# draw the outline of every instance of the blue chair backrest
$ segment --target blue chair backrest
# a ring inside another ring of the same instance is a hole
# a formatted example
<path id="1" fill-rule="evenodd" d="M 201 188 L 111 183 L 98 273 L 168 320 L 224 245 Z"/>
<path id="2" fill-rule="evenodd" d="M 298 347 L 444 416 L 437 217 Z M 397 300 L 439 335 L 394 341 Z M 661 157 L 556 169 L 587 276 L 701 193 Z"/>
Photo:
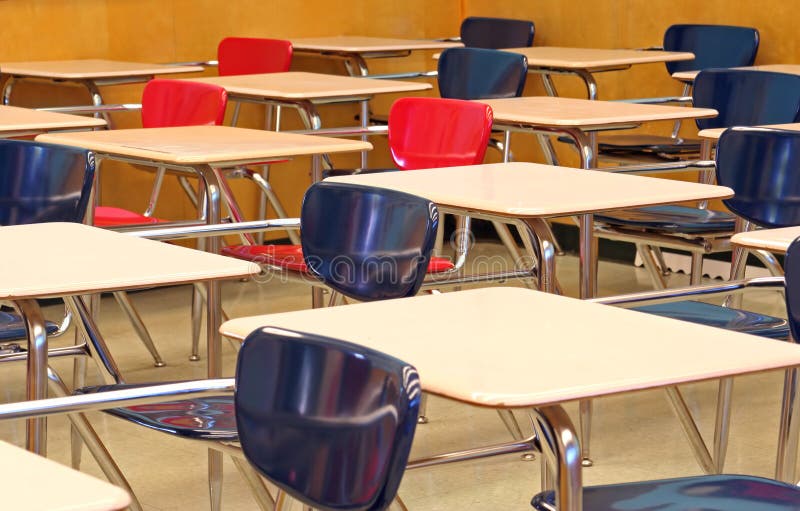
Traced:
<path id="1" fill-rule="evenodd" d="M 407 463 L 418 416 L 421 391 L 417 372 L 413 367 L 388 355 L 353 344 L 329 338 L 274 328 L 264 327 L 253 332 L 245 340 L 238 357 L 235 405 L 237 426 L 242 449 L 249 462 L 265 476 L 292 496 L 316 509 L 355 510 L 378 510 L 387 508 L 395 496 Z"/>
<path id="2" fill-rule="evenodd" d="M 477 48 L 450 48 L 442 52 L 438 64 L 438 81 L 440 96 L 444 98 L 471 100 L 517 97 L 522 94 L 527 74 L 527 60 L 525 56 L 518 54 L 496 50 Z"/>
<path id="3" fill-rule="evenodd" d="M 665 33 L 663 44 L 664 49 L 668 51 L 689 52 L 695 54 L 695 59 L 686 61 L 670 62 L 665 63 L 669 74 L 682 71 L 699 70 L 711 68 L 722 68 L 748 66 L 752 65 L 755 59 L 759 44 L 759 34 L 758 29 L 747 27 L 719 25 L 685 24 L 671 25 Z"/>
<path id="4" fill-rule="evenodd" d="M 788 249 L 784 260 L 785 280 L 785 295 L 788 319 L 792 335 L 792 339 L 797 343 L 800 338 L 800 238 L 793 240 Z"/>
<path id="5" fill-rule="evenodd" d="M 438 210 L 432 202 L 417 196 L 390 190 L 342 183 L 321 182 L 310 187 L 305 195 L 301 212 L 302 248 L 307 267 L 328 286 L 346 296 L 363 301 L 396 298 L 415 295 L 425 276 L 434 242 L 438 221 Z"/>
<path id="6" fill-rule="evenodd" d="M 716 152 L 717 174 L 717 184 L 732 188 L 736 196 L 724 200 L 725 205 L 734 213 L 760 226 L 773 228 L 800 225 L 800 132 L 759 128 L 734 127 L 725 131 L 719 139 Z"/>
<path id="7" fill-rule="evenodd" d="M 50 222 L 82 222 L 87 208 L 94 175 L 94 157 L 89 151 L 58 145 L 16 140 L 0 140 L 0 226 Z"/>
<path id="8" fill-rule="evenodd" d="M 791 123 L 796 121 L 800 112 L 800 75 L 761 71 L 722 69 L 712 69 L 699 72 L 694 82 L 693 103 L 695 107 L 714 108 L 720 113 L 717 117 L 696 120 L 699 129 Z"/>
<path id="9" fill-rule="evenodd" d="M 461 22 L 460 35 L 462 43 L 467 47 L 492 49 L 531 47 L 534 36 L 534 23 L 530 21 L 513 19 L 482 17 L 468 17 Z"/>

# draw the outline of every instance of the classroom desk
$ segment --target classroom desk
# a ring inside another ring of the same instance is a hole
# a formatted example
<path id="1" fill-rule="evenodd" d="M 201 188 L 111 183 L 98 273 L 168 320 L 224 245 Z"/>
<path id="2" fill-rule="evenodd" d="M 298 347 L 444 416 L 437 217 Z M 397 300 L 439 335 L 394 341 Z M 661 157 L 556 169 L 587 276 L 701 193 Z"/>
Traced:
<path id="1" fill-rule="evenodd" d="M 734 68 L 732 69 L 747 70 L 753 70 L 768 71 L 792 74 L 800 74 L 800 65 L 792 64 L 770 64 L 766 65 L 751 66 Z M 682 82 L 690 84 L 693 83 L 696 76 L 700 71 L 698 70 L 693 70 L 691 71 L 687 71 L 677 72 L 672 74 L 673 78 Z"/>
<path id="2" fill-rule="evenodd" d="M 576 145 L 580 149 L 581 167 L 586 169 L 597 167 L 597 155 L 595 133 L 602 130 L 632 128 L 646 122 L 715 117 L 718 113 L 712 109 L 600 101 L 546 96 L 485 100 L 479 101 L 491 106 L 494 114 L 494 128 L 506 131 L 506 147 L 508 147 L 510 131 L 520 131 L 541 134 L 564 134 L 572 138 Z M 506 150 L 505 159 L 509 156 Z"/>
<path id="3" fill-rule="evenodd" d="M 732 197 L 734 191 L 725 187 L 639 176 L 580 170 L 541 164 L 515 162 L 434 169 L 356 175 L 327 178 L 332 181 L 388 188 L 425 197 L 437 204 L 442 212 L 514 224 L 531 238 L 532 243 L 539 245 L 539 254 L 532 254 L 540 263 L 539 288 L 546 291 L 553 291 L 555 264 L 552 246 L 548 246 L 544 222 L 547 217 L 580 216 L 580 296 L 585 299 L 596 295 L 597 242 L 593 235 L 593 212 L 707 199 Z"/>
<path id="4" fill-rule="evenodd" d="M 220 331 L 226 336 L 241 340 L 254 330 L 266 326 L 307 332 L 337 338 L 385 352 L 416 366 L 424 391 L 481 407 L 534 409 L 539 438 L 548 450 L 546 439 L 564 442 L 552 455 L 557 461 L 555 484 L 560 511 L 572 511 L 581 509 L 581 468 L 577 435 L 560 403 L 800 365 L 800 346 L 555 295 L 517 288 L 495 287 L 327 308 L 234 319 L 223 324 Z M 642 341 L 641 332 L 649 332 L 647 342 Z M 531 361 L 535 361 L 536 370 L 531 372 Z"/>
<path id="5" fill-rule="evenodd" d="M 731 238 L 731 244 L 744 248 L 753 249 L 759 249 L 777 253 L 785 253 L 792 242 L 800 236 L 800 225 L 791 227 L 770 229 L 763 229 L 738 233 Z"/>
<path id="6" fill-rule="evenodd" d="M 719 139 L 722 134 L 727 128 L 708 128 L 710 129 L 701 130 L 698 134 L 699 138 L 704 139 L 704 141 L 708 141 L 713 142 Z M 794 131 L 800 131 L 800 123 L 790 123 L 786 124 L 765 125 L 755 126 L 757 128 L 776 129 L 780 129 Z"/>
<path id="7" fill-rule="evenodd" d="M 431 85 L 426 83 L 390 80 L 368 79 L 307 72 L 276 73 L 196 78 L 190 81 L 214 84 L 225 88 L 231 101 L 248 102 L 280 107 L 285 106 L 297 109 L 307 129 L 313 130 L 320 129 L 322 125 L 316 106 L 320 104 L 357 102 L 361 104 L 361 128 L 367 128 L 369 120 L 368 103 L 373 96 L 379 94 L 413 92 L 431 89 Z M 366 167 L 366 152 L 362 152 L 362 167 Z"/>
<path id="8" fill-rule="evenodd" d="M 345 65 L 348 72 L 351 76 L 368 76 L 369 72 L 366 59 L 373 58 L 401 57 L 408 56 L 412 51 L 423 50 L 438 50 L 463 46 L 461 42 L 375 37 L 353 36 L 335 36 L 331 37 L 302 38 L 292 39 L 293 52 L 302 54 L 338 56 L 345 59 Z"/>
<path id="9" fill-rule="evenodd" d="M 0 477 L 4 481 L 13 482 L 13 486 L 0 494 L 0 508 L 17 511 L 114 511 L 127 508 L 131 500 L 126 491 L 106 482 L 4 442 L 0 440 Z"/>
<path id="10" fill-rule="evenodd" d="M 98 87 L 150 81 L 155 75 L 197 72 L 204 71 L 201 66 L 182 66 L 95 59 L 76 60 L 33 61 L 19 62 L 0 62 L 0 75 L 6 79 L 3 91 L 3 104 L 10 104 L 12 91 L 16 82 L 29 79 L 44 80 L 54 83 L 73 82 L 85 87 L 91 96 L 93 105 L 98 106 L 104 103 Z"/>
<path id="11" fill-rule="evenodd" d="M 507 49 L 508 51 L 525 55 L 528 61 L 528 69 L 529 73 L 541 74 L 546 89 L 549 95 L 558 96 L 550 76 L 554 74 L 563 74 L 576 75 L 584 81 L 587 89 L 588 99 L 597 99 L 597 85 L 593 75 L 594 73 L 629 69 L 632 65 L 689 60 L 694 59 L 694 54 L 687 52 L 648 51 L 625 49 L 603 49 L 533 46 L 531 47 Z"/>
<path id="12" fill-rule="evenodd" d="M 257 265 L 217 255 L 169 244 L 139 238 L 85 225 L 72 223 L 43 223 L 17 226 L 0 227 L 0 246 L 4 247 L 0 269 L 0 300 L 11 302 L 24 318 L 28 335 L 27 380 L 26 399 L 31 400 L 46 398 L 47 394 L 48 343 L 41 312 L 36 300 L 43 298 L 64 298 L 86 339 L 97 339 L 101 349 L 94 346 L 92 350 L 102 364 L 105 383 L 117 383 L 122 377 L 107 350 L 80 295 L 198 282 L 214 283 L 214 289 L 218 290 L 219 280 L 246 277 L 259 273 Z M 220 340 L 217 331 L 219 323 L 219 300 L 207 302 L 209 363 L 218 358 Z M 31 419 L 27 426 L 27 448 L 43 455 L 46 451 L 46 423 L 44 419 Z M 209 371 L 218 374 L 219 367 L 209 365 Z M 42 249 L 44 243 L 50 250 Z"/>
<path id="13" fill-rule="evenodd" d="M 89 117 L 42 111 L 25 108 L 4 105 L 0 105 L 0 138 L 11 138 L 36 135 L 47 132 L 71 130 L 85 130 L 106 127 L 105 120 Z"/>

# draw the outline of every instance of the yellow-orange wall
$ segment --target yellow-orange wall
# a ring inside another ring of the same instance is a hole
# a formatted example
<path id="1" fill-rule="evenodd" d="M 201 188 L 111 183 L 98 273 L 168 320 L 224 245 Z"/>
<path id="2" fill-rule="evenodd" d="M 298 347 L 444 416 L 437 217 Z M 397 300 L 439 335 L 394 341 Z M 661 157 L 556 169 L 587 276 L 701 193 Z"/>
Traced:
<path id="1" fill-rule="evenodd" d="M 229 35 L 258 36 L 282 38 L 346 34 L 419 38 L 455 36 L 463 16 L 480 15 L 533 19 L 536 24 L 535 45 L 548 45 L 629 48 L 658 45 L 668 24 L 683 22 L 731 23 L 758 27 L 762 37 L 757 63 L 800 63 L 794 25 L 800 17 L 800 3 L 781 0 L 750 2 L 723 0 L 600 0 L 582 1 L 534 0 L 65 0 L 0 1 L 0 16 L 4 21 L 4 40 L 0 48 L 0 61 L 82 58 L 102 58 L 162 62 L 213 58 L 218 40 Z M 680 87 L 668 77 L 662 64 L 652 64 L 597 76 L 601 99 L 678 94 Z M 153 175 L 118 164 L 107 164 L 104 171 L 102 202 L 142 210 Z M 300 198 L 308 182 L 307 157 L 274 168 L 271 177 L 291 214 L 297 213 Z M 29 84 L 16 87 L 14 102 L 21 105 L 88 104 L 88 96 L 80 89 Z M 369 61 L 373 72 L 432 69 L 431 52 L 418 52 L 407 58 Z M 168 182 L 157 214 L 168 218 L 185 217 L 193 212 L 173 181 Z M 354 124 L 355 107 L 333 106 L 321 108 L 325 126 Z M 141 93 L 141 84 L 104 88 L 107 103 L 137 102 Z M 340 62 L 297 57 L 294 68 L 330 72 L 345 72 Z M 541 158 L 531 136 L 515 135 L 514 147 L 517 158 L 537 161 Z M 576 78 L 558 77 L 556 83 L 562 95 L 583 97 L 586 91 Z M 263 108 L 247 105 L 239 125 L 262 128 Z M 235 190 L 246 210 L 251 211 L 257 194 L 245 184 L 238 183 Z M 371 163 L 388 165 L 384 142 L 376 138 Z M 138 113 L 127 113 L 114 115 L 117 127 L 138 126 Z M 538 78 L 531 74 L 526 94 L 544 94 Z M 300 128 L 294 112 L 285 113 L 284 128 Z M 392 98 L 382 98 L 374 102 L 374 111 L 386 112 Z M 336 157 L 337 166 L 356 166 L 357 157 Z M 563 163 L 575 164 L 574 154 L 560 149 Z M 645 128 L 651 131 L 669 132 L 669 124 Z M 687 125 L 684 132 L 690 134 L 694 126 Z"/>

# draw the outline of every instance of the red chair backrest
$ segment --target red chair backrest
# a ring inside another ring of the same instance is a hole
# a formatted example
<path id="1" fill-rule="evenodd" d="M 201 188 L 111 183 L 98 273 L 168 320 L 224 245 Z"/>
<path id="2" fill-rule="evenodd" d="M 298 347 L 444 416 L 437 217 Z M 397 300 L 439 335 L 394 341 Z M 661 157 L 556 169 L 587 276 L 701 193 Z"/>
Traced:
<path id="1" fill-rule="evenodd" d="M 219 76 L 254 74 L 280 72 L 288 71 L 291 63 L 293 50 L 291 42 L 286 40 L 237 37 L 229 37 L 224 39 L 219 43 L 217 52 L 218 64 L 218 72 Z"/>
<path id="2" fill-rule="evenodd" d="M 390 152 L 395 163 L 401 170 L 469 165 L 482 163 L 487 147 L 493 120 L 493 113 L 489 105 L 464 100 L 433 98 L 401 98 L 394 102 L 390 111 L 388 125 L 388 136 Z"/>
<path id="3" fill-rule="evenodd" d="M 144 89 L 142 99 L 142 124 L 144 128 L 204 125 L 221 125 L 224 119 L 227 102 L 227 94 L 224 88 L 215 85 L 183 80 L 153 79 L 147 83 Z"/>

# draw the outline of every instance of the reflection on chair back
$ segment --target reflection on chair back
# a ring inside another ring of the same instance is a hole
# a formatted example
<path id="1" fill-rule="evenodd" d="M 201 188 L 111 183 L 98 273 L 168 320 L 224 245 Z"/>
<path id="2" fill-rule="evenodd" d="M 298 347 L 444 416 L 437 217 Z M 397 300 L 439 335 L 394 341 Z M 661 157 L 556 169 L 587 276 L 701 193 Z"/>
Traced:
<path id="1" fill-rule="evenodd" d="M 534 37 L 534 23 L 530 21 L 513 19 L 482 17 L 468 17 L 462 21 L 460 32 L 461 40 L 466 47 L 471 47 L 492 49 L 531 47 Z"/>
<path id="2" fill-rule="evenodd" d="M 142 97 L 142 124 L 144 128 L 209 125 L 221 125 L 224 119 L 227 102 L 227 94 L 224 88 L 215 85 L 183 80 L 153 79 L 145 86 Z"/>
<path id="3" fill-rule="evenodd" d="M 719 139 L 716 156 L 717 164 L 717 183 L 734 189 L 735 196 L 723 202 L 734 213 L 762 227 L 774 228 L 800 225 L 800 132 L 781 130 L 736 127 L 726 130 Z"/>
<path id="4" fill-rule="evenodd" d="M 401 98 L 394 102 L 389 113 L 388 128 L 389 149 L 396 165 L 403 170 L 482 164 L 491 130 L 493 115 L 491 108 L 487 105 L 470 101 L 436 98 Z"/>
<path id="5" fill-rule="evenodd" d="M 761 71 L 718 69 L 700 71 L 695 80 L 693 94 L 694 107 L 713 108 L 720 112 L 717 117 L 697 120 L 698 129 L 790 123 L 795 122 L 800 112 L 800 75 Z"/>
<path id="6" fill-rule="evenodd" d="M 17 140 L 0 140 L 0 226 L 49 222 L 82 222 L 87 209 L 95 171 L 95 163 L 93 154 L 85 150 L 59 145 Z"/>
<path id="7" fill-rule="evenodd" d="M 287 40 L 239 37 L 227 37 L 219 43 L 217 53 L 219 76 L 271 73 L 288 71 L 291 63 L 293 51 L 291 42 Z"/>
<path id="8" fill-rule="evenodd" d="M 759 44 L 759 33 L 757 29 L 748 27 L 717 25 L 680 24 L 670 26 L 665 33 L 663 47 L 665 51 L 690 52 L 696 55 L 694 59 L 685 61 L 667 62 L 666 66 L 669 73 L 717 68 L 739 67 L 752 65 L 755 59 Z"/>
<path id="9" fill-rule="evenodd" d="M 368 301 L 412 296 L 416 294 L 425 276 L 434 242 L 438 221 L 437 207 L 427 199 L 396 191 L 341 183 L 322 182 L 314 185 L 306 192 L 301 211 L 302 250 L 308 269 L 332 289 L 357 300 Z"/>
<path id="10" fill-rule="evenodd" d="M 247 337 L 239 354 L 235 400 L 236 420 L 243 452 L 254 467 L 284 491 L 316 509 L 357 510 L 384 510 L 394 499 L 407 462 L 416 425 L 421 391 L 416 369 L 400 360 L 364 347 L 329 338 L 264 326 Z"/>
<path id="11" fill-rule="evenodd" d="M 517 97 L 522 94 L 527 74 L 527 58 L 522 55 L 503 51 L 475 48 L 450 48 L 442 52 L 438 64 L 438 83 L 441 97 L 467 100 Z"/>

